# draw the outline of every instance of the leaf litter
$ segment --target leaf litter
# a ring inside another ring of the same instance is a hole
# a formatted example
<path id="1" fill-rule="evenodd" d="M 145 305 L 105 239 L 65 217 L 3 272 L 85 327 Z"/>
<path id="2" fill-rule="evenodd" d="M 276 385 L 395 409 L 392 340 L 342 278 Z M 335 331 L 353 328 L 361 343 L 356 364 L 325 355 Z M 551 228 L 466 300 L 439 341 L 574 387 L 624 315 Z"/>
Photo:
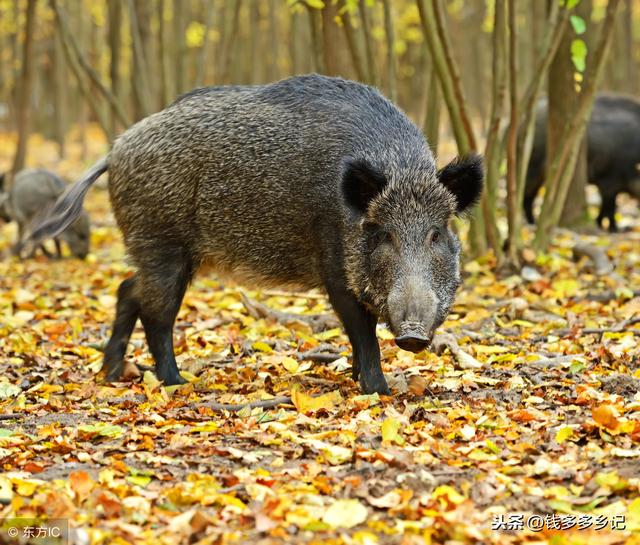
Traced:
<path id="1" fill-rule="evenodd" d="M 87 203 L 94 225 L 91 254 L 87 261 L 3 258 L 0 270 L 0 517 L 66 517 L 82 543 L 254 543 L 401 544 L 436 543 L 638 543 L 640 528 L 640 296 L 634 291 L 640 284 L 640 224 L 633 206 L 634 228 L 627 233 L 580 236 L 583 242 L 604 248 L 615 270 L 597 275 L 587 258 L 571 255 L 572 234 L 560 233 L 548 254 L 531 255 L 526 274 L 495 277 L 490 256 L 464 264 L 465 284 L 441 333 L 447 333 L 436 351 L 413 355 L 397 348 L 386 328 L 378 328 L 385 369 L 395 396 L 362 395 L 350 376 L 350 346 L 321 293 L 257 292 L 207 276 L 196 280 L 186 296 L 175 327 L 177 359 L 188 384 L 167 389 L 155 378 L 140 325 L 131 339 L 127 360 L 135 382 L 108 384 L 101 381 L 101 351 L 109 334 L 117 286 L 130 272 L 104 189 L 92 192 Z M 626 529 L 492 531 L 494 516 L 517 514 L 625 515 Z M 7 253 L 14 230 L 0 226 L 0 251 Z M 81 172 L 81 165 L 68 164 L 68 174 Z"/>

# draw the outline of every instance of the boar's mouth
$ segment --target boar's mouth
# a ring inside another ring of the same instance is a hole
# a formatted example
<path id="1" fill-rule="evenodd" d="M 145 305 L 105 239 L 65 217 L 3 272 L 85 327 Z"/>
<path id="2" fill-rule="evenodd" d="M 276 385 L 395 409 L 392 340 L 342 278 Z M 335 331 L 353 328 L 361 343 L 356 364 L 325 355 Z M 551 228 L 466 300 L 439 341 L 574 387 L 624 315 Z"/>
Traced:
<path id="1" fill-rule="evenodd" d="M 395 343 L 401 348 L 410 352 L 417 353 L 429 347 L 432 341 L 433 335 L 433 330 L 418 322 L 403 322 L 395 336 Z"/>

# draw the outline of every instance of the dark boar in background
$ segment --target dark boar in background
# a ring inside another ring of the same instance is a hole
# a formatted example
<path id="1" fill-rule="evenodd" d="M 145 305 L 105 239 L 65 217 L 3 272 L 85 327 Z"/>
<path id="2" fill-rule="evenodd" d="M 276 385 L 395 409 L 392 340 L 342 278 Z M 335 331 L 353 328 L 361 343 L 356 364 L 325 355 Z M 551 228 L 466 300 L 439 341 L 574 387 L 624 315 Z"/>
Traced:
<path id="1" fill-rule="evenodd" d="M 459 241 L 447 225 L 453 216 L 463 214 L 479 199 L 483 178 L 481 160 L 475 156 L 455 161 L 439 171 L 421 131 L 374 88 L 341 79 L 313 75 L 296 77 L 265 86 L 199 89 L 183 96 L 167 108 L 137 123 L 116 140 L 109 155 L 60 199 L 48 219 L 34 232 L 34 241 L 57 233 L 76 217 L 87 189 L 107 169 L 111 202 L 129 254 L 138 272 L 120 284 L 114 328 L 105 353 L 106 376 L 113 381 L 121 377 L 127 343 L 138 317 L 142 321 L 158 377 L 167 384 L 182 383 L 173 353 L 172 329 L 187 285 L 199 269 L 206 266 L 252 285 L 282 285 L 301 288 L 324 287 L 345 328 L 353 348 L 353 373 L 365 393 L 390 393 L 381 369 L 376 322 L 387 321 L 400 347 L 417 352 L 428 346 L 434 331 L 445 319 L 459 284 Z"/>
<path id="2" fill-rule="evenodd" d="M 602 227 L 604 218 L 608 218 L 609 231 L 617 231 L 615 216 L 617 194 L 625 192 L 640 200 L 640 102 L 630 97 L 610 94 L 597 96 L 587 130 L 587 150 L 588 182 L 598 187 L 602 200 L 600 212 L 597 219 L 598 225 Z M 546 131 L 548 108 L 547 99 L 540 101 L 537 108 L 535 134 L 531 157 L 527 173 L 524 206 L 526 217 L 530 223 L 534 223 L 533 210 L 534 200 L 544 181 L 546 156 Z"/>

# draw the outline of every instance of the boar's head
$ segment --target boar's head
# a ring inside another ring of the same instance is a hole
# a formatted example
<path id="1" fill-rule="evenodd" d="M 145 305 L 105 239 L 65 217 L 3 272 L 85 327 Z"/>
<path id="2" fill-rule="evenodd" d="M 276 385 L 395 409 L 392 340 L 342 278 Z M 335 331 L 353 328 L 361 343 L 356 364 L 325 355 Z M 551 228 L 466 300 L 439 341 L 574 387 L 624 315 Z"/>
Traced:
<path id="1" fill-rule="evenodd" d="M 446 318 L 460 283 L 459 260 L 460 242 L 449 226 L 450 220 L 465 213 L 480 199 L 483 183 L 482 158 L 474 155 L 454 161 L 438 172 L 430 162 L 421 167 L 391 168 L 378 167 L 366 159 L 346 159 L 342 172 L 342 193 L 350 218 L 345 236 L 346 253 L 345 272 L 351 290 L 391 328 L 399 347 L 418 353 L 430 344 L 434 331 Z"/>

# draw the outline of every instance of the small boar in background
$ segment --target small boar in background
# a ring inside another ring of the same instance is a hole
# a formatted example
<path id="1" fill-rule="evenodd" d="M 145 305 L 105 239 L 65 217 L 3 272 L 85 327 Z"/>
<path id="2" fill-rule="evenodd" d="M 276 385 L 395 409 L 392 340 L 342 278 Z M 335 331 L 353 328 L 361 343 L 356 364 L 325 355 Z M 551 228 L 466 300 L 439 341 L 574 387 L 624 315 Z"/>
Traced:
<path id="1" fill-rule="evenodd" d="M 609 94 L 601 94 L 596 97 L 587 130 L 587 169 L 588 183 L 597 185 L 602 201 L 601 208 L 597 220 L 598 226 L 603 227 L 603 220 L 607 217 L 609 231 L 614 232 L 618 230 L 615 218 L 617 193 L 627 193 L 640 200 L 640 101 L 623 95 Z M 534 200 L 544 181 L 546 157 L 546 132 L 548 109 L 547 99 L 542 99 L 537 106 L 534 141 L 526 178 L 524 209 L 528 222 L 534 223 L 533 208 Z"/>
<path id="2" fill-rule="evenodd" d="M 19 256 L 23 247 L 23 242 L 33 224 L 55 203 L 57 198 L 64 192 L 66 185 L 63 180 L 53 173 L 43 169 L 25 169 L 16 174 L 10 189 L 6 191 L 4 184 L 4 174 L 2 178 L 2 186 L 0 186 L 0 217 L 6 221 L 16 221 L 18 226 L 18 233 L 16 242 L 12 250 L 14 254 Z M 64 231 L 53 237 L 58 258 L 62 256 L 61 240 L 65 242 L 74 256 L 84 259 L 89 252 L 90 234 L 90 222 L 87 214 L 82 209 L 80 214 Z M 39 247 L 47 256 L 52 256 L 40 241 Z"/>
<path id="3" fill-rule="evenodd" d="M 181 97 L 169 107 L 138 122 L 115 141 L 109 154 L 60 198 L 49 215 L 31 234 L 33 244 L 60 233 L 77 218 L 86 192 L 101 174 L 108 171 L 111 203 L 129 255 L 138 272 L 120 284 L 113 332 L 105 351 L 104 366 L 109 380 L 121 379 L 126 348 L 137 319 L 141 319 L 159 378 L 167 384 L 183 384 L 174 355 L 172 331 L 187 286 L 199 269 L 207 267 L 249 283 L 307 288 L 323 287 L 353 346 L 353 374 L 365 393 L 390 393 L 382 371 L 375 324 L 380 320 L 388 323 L 399 347 L 418 353 L 430 344 L 433 333 L 447 315 L 460 282 L 458 238 L 448 226 L 451 219 L 468 211 L 480 197 L 483 181 L 481 158 L 474 156 L 454 161 L 439 171 L 423 134 L 402 112 L 372 87 L 337 78 L 314 75 L 296 77 L 263 86 L 197 89 Z"/>

